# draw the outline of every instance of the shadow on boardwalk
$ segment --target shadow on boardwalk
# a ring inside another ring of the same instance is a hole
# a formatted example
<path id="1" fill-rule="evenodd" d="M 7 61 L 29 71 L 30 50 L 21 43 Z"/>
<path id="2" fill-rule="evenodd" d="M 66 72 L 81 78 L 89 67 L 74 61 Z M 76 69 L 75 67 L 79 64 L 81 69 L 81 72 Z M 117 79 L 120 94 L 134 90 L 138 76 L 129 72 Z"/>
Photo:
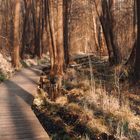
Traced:
<path id="1" fill-rule="evenodd" d="M 0 140 L 21 140 L 19 139 L 26 140 L 49 140 L 47 133 L 44 130 L 34 114 L 31 109 L 31 105 L 33 100 L 33 95 L 30 93 L 34 92 L 36 85 L 34 78 L 37 78 L 36 74 L 34 74 L 31 70 L 27 69 L 29 70 L 22 71 L 15 75 L 13 79 L 5 81 L 0 88 L 2 94 L 0 96 L 0 103 L 2 100 L 2 105 L 1 107 L 2 111 L 0 117 Z M 31 73 L 31 79 L 29 74 L 28 73 L 28 71 L 30 75 Z"/>

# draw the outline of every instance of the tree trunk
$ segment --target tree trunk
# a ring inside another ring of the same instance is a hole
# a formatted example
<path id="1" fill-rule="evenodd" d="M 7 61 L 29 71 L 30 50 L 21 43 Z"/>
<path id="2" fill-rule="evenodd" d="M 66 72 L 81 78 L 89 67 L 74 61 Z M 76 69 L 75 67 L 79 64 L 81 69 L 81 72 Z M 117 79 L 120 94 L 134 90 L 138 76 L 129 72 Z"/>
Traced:
<path id="1" fill-rule="evenodd" d="M 106 44 L 108 52 L 109 57 L 109 61 L 111 65 L 118 64 L 120 64 L 122 62 L 122 58 L 120 49 L 119 48 L 116 44 L 113 32 L 113 22 L 112 15 L 111 11 L 112 5 L 114 2 L 113 0 L 108 0 L 110 1 L 104 0 L 103 0 L 101 4 L 102 4 L 102 11 L 100 16 L 100 13 L 98 11 L 97 5 L 95 1 L 94 1 L 97 14 L 99 18 L 102 28 Z"/>
<path id="2" fill-rule="evenodd" d="M 57 74 L 59 75 L 63 75 L 64 58 L 64 45 L 63 40 L 64 42 L 63 37 L 63 0 L 58 0 L 57 3 L 57 33 L 56 42 L 57 56 L 56 63 L 55 63 L 57 67 Z"/>
<path id="3" fill-rule="evenodd" d="M 66 67 L 69 63 L 69 43 L 68 34 L 69 28 L 68 30 L 69 26 L 68 28 L 69 22 L 68 24 L 69 18 L 69 3 L 72 1 L 68 0 L 64 0 L 64 50 L 65 54 L 64 52 L 65 60 Z"/>
<path id="4" fill-rule="evenodd" d="M 139 80 L 140 78 L 140 0 L 137 0 L 137 37 L 136 52 L 136 59 L 134 68 L 134 72 L 136 80 Z"/>
<path id="5" fill-rule="evenodd" d="M 110 59 L 110 63 L 113 64 L 120 64 L 122 62 L 122 58 L 121 53 L 118 46 L 116 46 L 116 45 L 113 32 L 113 18 L 111 9 L 114 2 L 113 0 L 109 0 L 108 2 L 105 0 L 102 3 L 103 14 L 101 18 L 103 28 L 104 36 L 105 34 L 106 45 L 107 43 L 108 50 L 110 57 L 109 57 Z"/>
<path id="6" fill-rule="evenodd" d="M 51 99 L 54 100 L 58 95 L 60 87 L 61 89 L 62 83 L 63 74 L 64 64 L 64 35 L 63 18 L 63 0 L 57 0 L 57 3 L 53 3 L 55 2 L 52 0 L 45 2 L 46 7 L 45 8 L 47 11 L 47 15 L 46 22 L 50 25 L 48 26 L 49 30 L 49 34 L 51 38 L 51 44 L 49 45 L 49 49 L 51 64 L 50 78 L 50 82 L 51 86 L 50 85 L 51 93 Z M 55 89 L 51 89 L 54 88 L 55 86 Z M 57 23 L 54 23 L 55 22 Z"/>
<path id="7" fill-rule="evenodd" d="M 28 20 L 30 11 L 31 6 L 30 8 L 31 2 L 30 0 L 24 0 L 25 10 L 24 20 L 23 23 L 23 27 L 22 40 L 22 46 L 20 55 L 22 59 L 24 59 L 25 49 L 26 42 L 25 44 L 26 41 L 25 39 L 26 33 L 26 29 L 27 25 L 29 18 Z"/>
<path id="8" fill-rule="evenodd" d="M 13 66 L 17 69 L 19 69 L 20 63 L 20 59 L 19 61 L 20 57 L 19 56 L 20 46 L 19 42 L 20 42 L 19 36 L 19 32 L 20 26 L 19 28 L 20 22 L 20 16 L 21 4 L 20 0 L 16 0 L 15 10 L 14 25 L 14 40 L 13 55 Z"/>

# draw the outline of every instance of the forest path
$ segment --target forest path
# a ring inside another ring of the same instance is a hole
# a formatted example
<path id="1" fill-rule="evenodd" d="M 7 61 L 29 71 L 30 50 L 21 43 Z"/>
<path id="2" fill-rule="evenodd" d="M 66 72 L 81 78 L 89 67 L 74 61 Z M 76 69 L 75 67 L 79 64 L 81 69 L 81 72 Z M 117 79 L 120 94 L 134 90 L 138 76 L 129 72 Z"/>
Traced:
<path id="1" fill-rule="evenodd" d="M 33 99 L 33 94 L 36 93 L 36 88 L 38 77 L 37 69 L 33 68 L 24 68 L 19 72 L 12 78 L 0 84 L 0 140 L 49 140 L 49 137 L 39 122 L 31 108 L 31 106 Z"/>

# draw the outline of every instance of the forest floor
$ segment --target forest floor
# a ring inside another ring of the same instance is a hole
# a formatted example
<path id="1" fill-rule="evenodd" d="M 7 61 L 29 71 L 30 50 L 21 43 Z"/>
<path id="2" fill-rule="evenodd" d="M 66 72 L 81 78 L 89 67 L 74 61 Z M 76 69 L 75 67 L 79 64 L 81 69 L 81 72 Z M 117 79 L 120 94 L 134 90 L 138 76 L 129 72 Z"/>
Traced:
<path id="1" fill-rule="evenodd" d="M 51 101 L 48 95 L 49 91 L 47 90 L 49 86 L 47 79 L 46 81 L 46 85 L 41 91 L 43 92 L 41 96 L 38 95 L 37 94 L 32 107 L 40 121 L 53 140 L 117 140 L 139 140 L 140 136 L 140 98 L 139 94 L 140 90 L 140 86 L 132 84 L 127 80 L 125 80 L 127 72 L 121 73 L 122 67 L 120 66 L 110 67 L 105 57 L 100 58 L 90 55 L 88 56 L 77 56 L 68 68 L 64 78 L 62 91 L 60 91 L 61 95 L 57 98 L 55 102 Z M 48 73 L 49 67 L 45 68 L 47 74 Z"/>

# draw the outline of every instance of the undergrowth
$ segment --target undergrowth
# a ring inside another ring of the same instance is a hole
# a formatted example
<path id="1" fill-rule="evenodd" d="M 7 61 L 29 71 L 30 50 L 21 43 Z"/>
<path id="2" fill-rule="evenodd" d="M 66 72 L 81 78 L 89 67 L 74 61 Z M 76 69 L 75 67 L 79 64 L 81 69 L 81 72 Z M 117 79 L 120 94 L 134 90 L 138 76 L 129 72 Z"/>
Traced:
<path id="1" fill-rule="evenodd" d="M 49 92 L 44 90 L 41 97 L 37 95 L 34 101 L 34 108 L 39 110 L 36 112 L 42 112 L 43 120 L 37 115 L 46 129 L 50 134 L 54 140 L 65 139 L 69 139 L 74 140 L 78 139 L 83 140 L 120 140 L 139 140 L 140 134 L 140 117 L 137 110 L 140 103 L 138 96 L 131 91 L 133 89 L 134 93 L 136 91 L 132 88 L 129 87 L 128 83 L 120 83 L 120 76 L 121 66 L 111 68 L 105 61 L 98 60 L 97 58 L 91 58 L 90 62 L 93 65 L 89 64 L 89 58 L 88 57 L 77 60 L 78 66 L 74 68 L 68 68 L 64 78 L 63 85 L 63 89 L 59 92 L 61 92 L 61 96 L 56 99 L 56 102 L 51 102 L 49 99 L 47 93 Z"/>
<path id="2" fill-rule="evenodd" d="M 6 76 L 2 73 L 0 73 L 0 82 L 3 82 L 6 78 Z"/>

